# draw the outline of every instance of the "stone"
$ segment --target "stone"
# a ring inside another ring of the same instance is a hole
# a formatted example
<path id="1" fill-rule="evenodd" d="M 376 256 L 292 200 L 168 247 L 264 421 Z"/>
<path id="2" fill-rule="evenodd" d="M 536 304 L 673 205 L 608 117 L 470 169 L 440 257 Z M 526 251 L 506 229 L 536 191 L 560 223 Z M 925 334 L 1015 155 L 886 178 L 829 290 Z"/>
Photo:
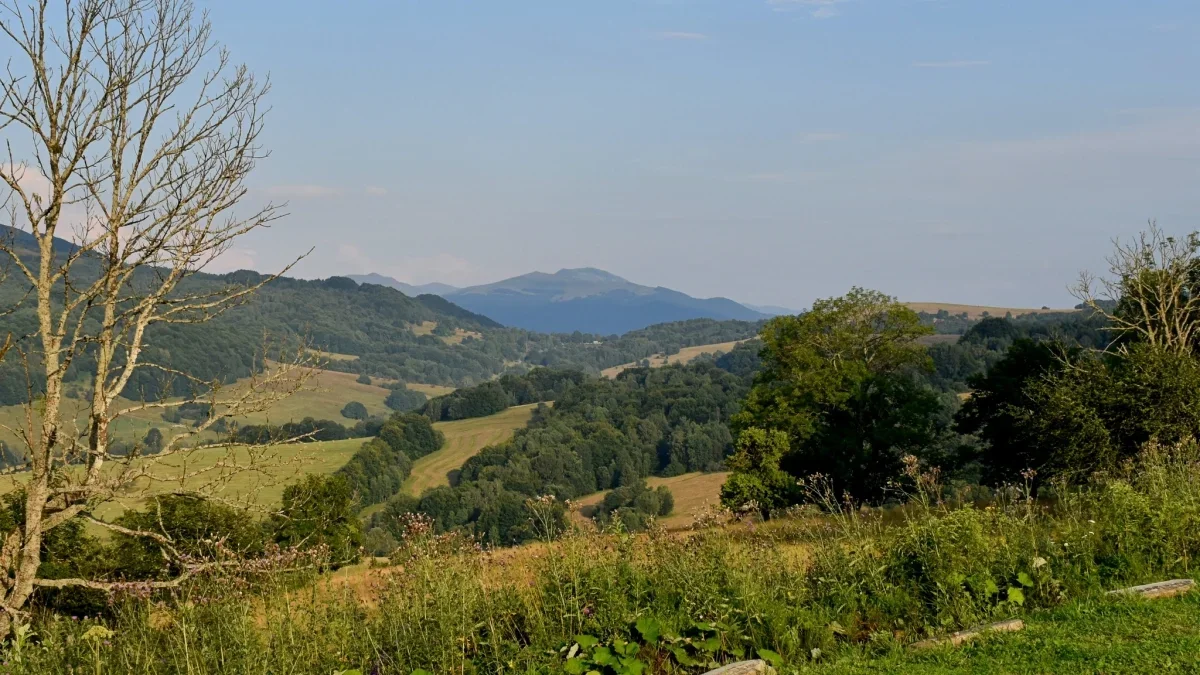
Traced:
<path id="1" fill-rule="evenodd" d="M 1194 589 L 1197 584 L 1193 579 L 1176 579 L 1109 591 L 1107 595 L 1134 595 L 1148 599 L 1152 599 L 1172 597 L 1186 593 Z"/>
<path id="2" fill-rule="evenodd" d="M 922 649 L 946 645 L 957 646 L 969 641 L 973 640 L 986 633 L 993 632 L 1015 632 L 1025 629 L 1025 623 L 1019 619 L 1012 619 L 957 632 L 942 638 L 935 638 L 921 641 L 913 644 L 911 648 Z"/>
<path id="3" fill-rule="evenodd" d="M 762 660 L 752 660 L 733 663 L 711 671 L 709 671 L 704 675 L 776 675 L 775 669 Z"/>

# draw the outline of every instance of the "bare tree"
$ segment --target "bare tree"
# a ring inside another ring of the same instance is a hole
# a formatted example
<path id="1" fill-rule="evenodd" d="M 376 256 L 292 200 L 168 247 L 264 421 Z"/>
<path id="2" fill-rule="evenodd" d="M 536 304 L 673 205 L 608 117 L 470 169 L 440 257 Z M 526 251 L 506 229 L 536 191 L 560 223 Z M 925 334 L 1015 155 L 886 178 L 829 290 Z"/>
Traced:
<path id="1" fill-rule="evenodd" d="M 1114 252 L 1108 258 L 1109 276 L 1100 278 L 1085 271 L 1071 291 L 1085 306 L 1107 318 L 1117 338 L 1114 343 L 1119 351 L 1131 339 L 1178 354 L 1192 354 L 1200 334 L 1200 245 L 1200 237 L 1194 232 L 1180 239 L 1167 235 L 1152 221 L 1145 232 L 1128 242 L 1114 240 Z"/>
<path id="2" fill-rule="evenodd" d="M 244 180 L 264 154 L 259 144 L 267 87 L 214 43 L 209 22 L 186 0 L 56 0 L 0 0 L 0 31 L 13 54 L 0 81 L 0 122 L 9 155 L 0 175 L 9 192 L 6 209 L 12 227 L 31 233 L 34 246 L 0 243 L 18 281 L 29 285 L 28 302 L 36 312 L 36 332 L 17 338 L 15 349 L 45 392 L 30 400 L 18 433 L 24 441 L 28 471 L 24 489 L 24 520 L 0 546 L 0 635 L 5 635 L 37 586 L 113 588 L 103 580 L 46 580 L 37 578 L 44 534 L 77 517 L 128 535 L 158 538 L 166 556 L 174 547 L 158 533 L 133 531 L 91 517 L 94 506 L 135 489 L 154 490 L 161 481 L 174 480 L 176 491 L 216 490 L 238 471 L 253 469 L 267 454 L 267 447 L 227 449 L 225 458 L 188 470 L 187 454 L 216 451 L 209 428 L 220 419 L 263 410 L 301 386 L 310 372 L 303 349 L 260 371 L 248 385 L 223 388 L 146 359 L 147 340 L 160 325 L 204 322 L 245 301 L 267 281 L 238 285 L 188 284 L 189 278 L 227 250 L 234 240 L 281 217 L 279 207 L 271 204 L 239 214 L 235 208 L 247 193 Z M 212 414 L 202 422 L 166 438 L 160 453 L 145 457 L 111 451 L 113 422 L 140 410 L 171 407 L 198 400 L 212 404 Z M 178 399 L 152 399 L 133 404 L 121 396 L 142 368 L 189 381 L 194 395 Z M 84 422 L 77 422 L 63 385 L 69 368 L 84 355 L 94 364 Z M 176 585 L 178 578 L 153 585 Z"/>

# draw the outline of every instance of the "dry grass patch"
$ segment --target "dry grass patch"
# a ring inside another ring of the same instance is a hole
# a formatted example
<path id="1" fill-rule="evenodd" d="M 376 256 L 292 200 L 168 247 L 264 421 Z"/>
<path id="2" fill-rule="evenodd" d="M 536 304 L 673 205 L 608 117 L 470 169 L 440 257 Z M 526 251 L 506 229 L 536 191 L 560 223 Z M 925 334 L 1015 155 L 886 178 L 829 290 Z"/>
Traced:
<path id="1" fill-rule="evenodd" d="M 945 310 L 952 315 L 960 315 L 965 311 L 970 319 L 982 319 L 985 312 L 990 316 L 1003 317 L 1009 312 L 1015 317 L 1027 314 L 1041 314 L 1079 311 L 1074 309 L 1047 309 L 1000 307 L 947 303 L 925 302 L 910 302 L 904 304 L 914 311 L 935 314 L 940 310 Z"/>
<path id="2" fill-rule="evenodd" d="M 659 354 L 649 358 L 650 366 L 654 368 L 661 367 L 666 365 L 685 364 L 689 363 L 703 354 L 719 354 L 728 353 L 739 344 L 748 340 L 739 340 L 727 342 L 686 347 L 674 354 L 666 356 Z M 604 369 L 601 374 L 608 378 L 614 378 L 626 369 L 638 367 L 639 362 L 633 362 Z"/>
<path id="3" fill-rule="evenodd" d="M 647 484 L 652 490 L 663 485 L 671 490 L 674 500 L 674 508 L 671 514 L 658 520 L 659 524 L 669 530 L 678 530 L 690 527 L 698 514 L 711 507 L 720 506 L 720 490 L 729 474 L 728 472 L 703 473 L 695 472 L 667 478 L 651 477 L 647 479 Z M 572 502 L 580 508 L 573 511 L 580 520 L 589 520 L 596 506 L 602 502 L 608 491 L 601 491 L 581 498 Z"/>
<path id="4" fill-rule="evenodd" d="M 457 389 L 451 386 L 415 383 L 406 383 L 406 387 L 411 390 L 420 392 L 425 394 L 431 398 L 448 394 L 453 392 Z"/>

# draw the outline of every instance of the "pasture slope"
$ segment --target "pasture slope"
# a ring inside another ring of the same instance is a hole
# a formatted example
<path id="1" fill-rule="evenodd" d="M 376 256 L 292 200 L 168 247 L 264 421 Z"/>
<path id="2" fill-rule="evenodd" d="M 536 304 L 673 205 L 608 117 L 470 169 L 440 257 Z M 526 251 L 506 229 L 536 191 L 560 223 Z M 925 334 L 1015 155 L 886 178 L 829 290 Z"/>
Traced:
<path id="1" fill-rule="evenodd" d="M 660 524 L 670 530 L 687 529 L 694 521 L 696 516 L 706 508 L 719 505 L 721 487 L 729 474 L 725 472 L 703 473 L 695 472 L 667 478 L 659 477 L 647 477 L 647 485 L 652 489 L 662 486 L 669 487 L 674 498 L 674 508 L 671 514 L 659 520 Z M 578 499 L 573 502 L 578 508 L 572 511 L 581 519 L 589 518 L 594 512 L 596 506 L 602 502 L 608 491 L 601 491 Z"/>
<path id="2" fill-rule="evenodd" d="M 156 480 L 153 484 L 140 485 L 136 495 L 106 503 L 96 512 L 106 519 L 117 516 L 126 509 L 138 507 L 146 496 L 182 488 L 197 489 L 211 483 L 222 483 L 216 493 L 224 498 L 269 508 L 279 504 L 285 487 L 308 474 L 332 474 L 345 465 L 367 439 L 353 438 L 345 440 L 290 444 L 271 449 L 266 456 L 252 458 L 246 448 L 240 446 L 192 451 L 174 456 L 139 460 L 153 462 Z M 403 488 L 415 495 L 430 487 L 449 484 L 447 474 L 485 447 L 503 442 L 531 418 L 535 404 L 512 408 L 488 417 L 439 423 L 434 426 L 445 434 L 446 442 L 443 449 L 415 461 L 412 475 Z M 0 495 L 18 487 L 25 481 L 25 473 L 0 476 Z M 222 466 L 251 466 L 255 468 L 229 475 Z M 179 480 L 185 472 L 191 477 L 186 480 Z"/>
<path id="3" fill-rule="evenodd" d="M 668 356 L 656 355 L 648 359 L 651 367 L 657 368 L 665 365 L 686 364 L 694 360 L 701 355 L 706 353 L 713 354 L 720 354 L 728 352 L 745 340 L 694 346 L 682 348 L 679 352 Z M 607 368 L 602 371 L 602 377 L 613 378 L 625 370 L 639 366 L 637 361 Z"/>
<path id="4" fill-rule="evenodd" d="M 444 433 L 446 440 L 443 448 L 414 462 L 411 475 L 402 488 L 404 492 L 418 496 L 426 489 L 449 484 L 448 474 L 462 466 L 465 461 L 485 447 L 507 441 L 519 429 L 525 426 L 537 404 L 511 407 L 502 412 L 486 417 L 439 423 L 433 425 Z"/>

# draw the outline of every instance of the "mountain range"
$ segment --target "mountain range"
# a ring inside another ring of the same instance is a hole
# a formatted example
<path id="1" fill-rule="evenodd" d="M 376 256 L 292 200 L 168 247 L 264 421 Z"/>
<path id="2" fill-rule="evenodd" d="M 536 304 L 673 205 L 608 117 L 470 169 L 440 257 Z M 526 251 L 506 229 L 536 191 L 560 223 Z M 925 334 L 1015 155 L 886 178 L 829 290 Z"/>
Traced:
<path id="1" fill-rule="evenodd" d="M 413 286 L 379 274 L 349 275 L 355 281 L 389 286 L 407 294 L 431 294 L 438 295 L 470 311 L 490 318 L 507 326 L 548 333 L 571 333 L 576 331 L 606 335 L 620 334 L 661 323 L 700 318 L 757 321 L 782 312 L 754 309 L 725 298 L 696 298 L 672 289 L 640 285 L 608 272 L 593 268 L 561 269 L 554 273 L 533 272 L 492 283 L 464 288 L 455 288 L 440 284 Z"/>

